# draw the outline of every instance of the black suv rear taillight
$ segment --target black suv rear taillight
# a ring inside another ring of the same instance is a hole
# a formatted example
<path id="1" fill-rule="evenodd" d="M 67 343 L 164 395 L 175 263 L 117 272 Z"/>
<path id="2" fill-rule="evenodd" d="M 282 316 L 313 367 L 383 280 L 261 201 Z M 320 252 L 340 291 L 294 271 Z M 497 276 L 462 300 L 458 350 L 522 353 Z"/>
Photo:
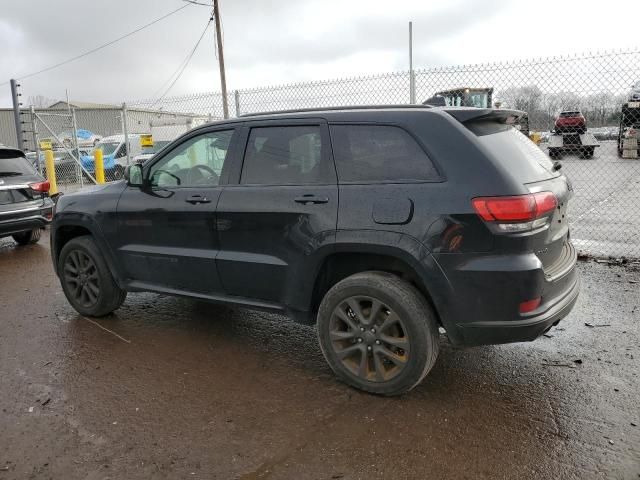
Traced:
<path id="1" fill-rule="evenodd" d="M 523 195 L 511 196 L 479 197 L 472 199 L 472 204 L 477 214 L 485 221 L 495 226 L 498 232 L 506 233 L 531 231 L 547 225 L 558 203 L 557 199 L 552 192 L 539 192 Z"/>

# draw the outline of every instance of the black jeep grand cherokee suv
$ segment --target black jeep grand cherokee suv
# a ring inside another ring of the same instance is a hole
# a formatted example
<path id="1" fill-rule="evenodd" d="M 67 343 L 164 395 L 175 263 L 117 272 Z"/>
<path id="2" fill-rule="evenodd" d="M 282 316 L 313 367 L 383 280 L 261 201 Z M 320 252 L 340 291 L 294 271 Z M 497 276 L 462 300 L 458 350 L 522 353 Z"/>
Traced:
<path id="1" fill-rule="evenodd" d="M 456 346 L 532 341 L 569 313 L 579 293 L 575 250 L 570 242 L 566 210 L 572 191 L 569 183 L 543 152 L 510 125 L 522 112 L 466 108 L 399 107 L 348 108 L 261 114 L 206 125 L 189 131 L 143 165 L 131 166 L 124 180 L 60 198 L 51 231 L 53 262 L 68 300 L 80 314 L 99 316 L 115 311 L 131 291 L 152 291 L 287 313 L 301 320 L 316 321 L 319 343 L 332 370 L 349 385 L 378 394 L 402 394 L 417 385 L 435 364 L 440 326 Z"/>

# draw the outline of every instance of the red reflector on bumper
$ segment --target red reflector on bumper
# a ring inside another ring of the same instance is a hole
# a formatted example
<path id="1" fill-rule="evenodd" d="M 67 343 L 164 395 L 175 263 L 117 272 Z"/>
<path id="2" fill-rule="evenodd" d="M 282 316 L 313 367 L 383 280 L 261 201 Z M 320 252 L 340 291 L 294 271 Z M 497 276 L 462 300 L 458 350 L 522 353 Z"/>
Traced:
<path id="1" fill-rule="evenodd" d="M 541 301 L 541 297 L 538 297 L 538 298 L 527 301 L 520 303 L 519 307 L 519 311 L 521 314 L 528 313 L 536 309 L 540 305 Z"/>

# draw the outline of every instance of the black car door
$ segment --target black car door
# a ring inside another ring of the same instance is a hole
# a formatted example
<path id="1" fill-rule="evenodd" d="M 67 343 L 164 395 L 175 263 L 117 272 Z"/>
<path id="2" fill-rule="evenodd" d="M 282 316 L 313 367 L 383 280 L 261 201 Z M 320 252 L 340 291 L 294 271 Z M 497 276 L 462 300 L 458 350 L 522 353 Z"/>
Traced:
<path id="1" fill-rule="evenodd" d="M 216 129 L 199 130 L 178 140 L 175 145 L 144 167 L 144 177 L 149 180 L 144 188 L 130 186 L 125 189 L 119 201 L 117 211 L 118 234 L 117 239 L 118 249 L 129 281 L 143 289 L 170 289 L 200 293 L 220 293 L 221 289 L 215 264 L 215 259 L 218 249 L 218 238 L 216 232 L 215 210 L 229 166 L 232 160 L 235 140 L 237 136 L 236 129 L 227 126 Z"/>
<path id="2" fill-rule="evenodd" d="M 224 288 L 227 294 L 265 300 L 279 304 L 294 305 L 314 285 L 308 280 L 313 274 L 324 249 L 331 249 L 335 238 L 338 204 L 338 188 L 326 121 L 313 120 L 298 120 L 249 122 L 243 127 L 241 144 L 245 147 L 242 168 L 231 174 L 230 183 L 222 193 L 217 210 L 218 232 L 220 248 L 216 264 Z"/>

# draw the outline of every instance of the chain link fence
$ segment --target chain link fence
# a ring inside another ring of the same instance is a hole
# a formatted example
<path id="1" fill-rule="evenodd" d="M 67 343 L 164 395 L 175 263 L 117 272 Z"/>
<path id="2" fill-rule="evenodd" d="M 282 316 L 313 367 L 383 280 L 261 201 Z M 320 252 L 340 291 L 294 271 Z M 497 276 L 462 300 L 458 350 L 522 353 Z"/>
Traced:
<path id="1" fill-rule="evenodd" d="M 527 111 L 527 122 L 518 126 L 545 151 L 562 162 L 562 170 L 572 181 L 575 192 L 569 211 L 573 241 L 581 251 L 595 256 L 640 257 L 640 163 L 637 144 L 640 125 L 640 49 L 473 65 L 451 66 L 354 78 L 292 84 L 229 91 L 228 98 L 230 116 L 260 112 L 307 108 L 372 104 L 407 104 L 413 93 L 418 103 L 434 97 L 449 105 L 489 106 Z M 121 176 L 120 167 L 130 163 L 138 153 L 136 133 L 152 133 L 157 142 L 167 142 L 190 128 L 204 122 L 222 118 L 222 97 L 220 93 L 205 93 L 150 100 L 127 102 L 127 107 L 73 108 L 78 136 L 77 150 L 90 149 L 96 140 L 104 142 L 107 137 L 116 138 L 114 155 L 105 160 L 108 180 Z M 76 188 L 93 170 L 92 160 L 80 161 L 80 168 L 68 159 L 65 150 L 58 161 L 64 174 L 69 177 L 69 188 Z M 39 119 L 63 138 L 72 137 L 73 128 L 64 116 L 55 117 L 50 107 Z M 128 148 L 122 146 L 125 134 L 131 137 Z M 37 125 L 38 137 L 46 135 L 42 125 Z M 572 127 L 573 131 L 565 132 L 560 128 Z"/>
<path id="2" fill-rule="evenodd" d="M 77 107 L 65 102 L 58 102 L 48 108 L 23 111 L 21 115 L 27 158 L 44 174 L 44 149 L 53 150 L 55 168 L 59 192 L 70 193 L 95 182 L 94 148 L 100 148 L 103 153 L 106 182 L 121 179 L 127 164 L 147 158 L 167 143 L 197 125 L 213 119 L 212 117 L 200 117 L 196 115 L 137 108 L 126 106 L 98 105 Z M 157 142 L 152 147 L 143 147 L 139 136 L 153 132 Z"/>
<path id="3" fill-rule="evenodd" d="M 640 166 L 635 135 L 640 131 L 640 108 L 635 109 L 633 100 L 640 101 L 640 49 L 473 65 L 451 66 L 354 78 L 339 79 L 232 91 L 229 95 L 230 112 L 236 115 L 267 111 L 348 105 L 409 103 L 411 85 L 415 85 L 415 97 L 419 103 L 438 94 L 450 105 L 493 106 L 518 109 L 527 112 L 527 122 L 520 126 L 545 151 L 562 162 L 563 171 L 573 183 L 575 192 L 569 211 L 573 239 L 580 251 L 597 256 L 640 257 Z M 160 102 L 135 102 L 142 108 L 150 107 L 222 118 L 222 98 L 217 92 L 164 99 Z M 560 129 L 562 122 L 580 121 L 580 114 L 562 114 L 579 120 L 557 120 L 561 112 L 580 112 L 584 119 L 585 135 L 578 135 L 581 131 L 566 132 Z"/>

